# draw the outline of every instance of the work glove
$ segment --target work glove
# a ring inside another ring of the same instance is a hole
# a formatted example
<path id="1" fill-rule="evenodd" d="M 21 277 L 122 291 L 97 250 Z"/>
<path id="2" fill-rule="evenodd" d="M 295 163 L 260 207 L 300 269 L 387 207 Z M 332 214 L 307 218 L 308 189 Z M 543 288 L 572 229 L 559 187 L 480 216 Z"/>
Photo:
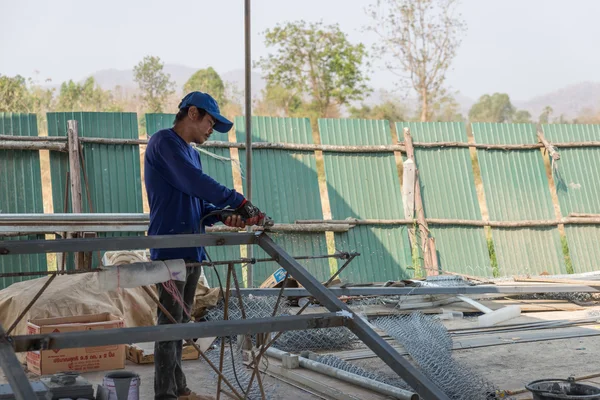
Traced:
<path id="1" fill-rule="evenodd" d="M 248 200 L 244 199 L 242 203 L 234 212 L 239 215 L 244 219 L 247 226 L 256 225 L 262 225 L 262 224 L 266 217 L 266 215 L 262 212 Z"/>

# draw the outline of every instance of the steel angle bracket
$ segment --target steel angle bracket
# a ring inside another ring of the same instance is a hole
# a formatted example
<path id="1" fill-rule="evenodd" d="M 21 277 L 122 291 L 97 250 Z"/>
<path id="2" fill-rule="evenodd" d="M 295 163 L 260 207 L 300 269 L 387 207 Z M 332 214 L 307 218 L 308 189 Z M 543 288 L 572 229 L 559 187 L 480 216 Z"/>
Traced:
<path id="1" fill-rule="evenodd" d="M 267 235 L 263 233 L 257 233 L 258 245 L 267 253 L 310 293 L 316 299 L 331 312 L 335 312 L 348 318 L 345 325 L 366 345 L 394 371 L 412 387 L 424 400 L 449 400 L 448 396 L 432 381 L 412 365 L 389 344 L 374 331 L 367 322 L 357 315 L 293 258 L 289 255 Z"/>

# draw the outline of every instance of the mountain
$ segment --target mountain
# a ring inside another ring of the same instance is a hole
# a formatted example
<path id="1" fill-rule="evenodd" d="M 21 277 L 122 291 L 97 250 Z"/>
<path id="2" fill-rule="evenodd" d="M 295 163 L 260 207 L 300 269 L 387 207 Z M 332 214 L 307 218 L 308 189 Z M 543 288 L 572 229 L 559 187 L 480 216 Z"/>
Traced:
<path id="1" fill-rule="evenodd" d="M 116 86 L 121 86 L 123 89 L 132 90 L 137 90 L 137 84 L 135 83 L 132 69 L 126 70 L 106 69 L 95 72 L 92 75 L 98 84 L 105 90 L 112 89 Z M 173 64 L 164 64 L 164 72 L 170 74 L 170 79 L 176 83 L 176 90 L 180 92 L 187 81 L 198 69 L 186 66 Z M 243 93 L 245 85 L 245 73 L 243 69 L 237 69 L 220 74 L 223 81 L 233 84 L 236 90 Z M 259 73 L 253 71 L 251 75 L 251 89 L 253 97 L 260 95 L 260 91 L 265 87 L 265 81 Z"/>
<path id="2" fill-rule="evenodd" d="M 525 101 L 512 101 L 515 107 L 529 111 L 535 121 L 546 106 L 552 107 L 553 111 L 552 117 L 556 118 L 562 114 L 565 118 L 573 119 L 587 109 L 594 111 L 600 110 L 600 82 L 584 82 L 570 85 L 543 95 L 537 96 Z M 133 78 L 133 70 L 106 69 L 91 74 L 103 89 L 113 89 L 118 85 L 128 91 L 137 91 L 137 86 Z M 188 79 L 198 69 L 192 67 L 174 64 L 165 64 L 164 69 L 176 83 L 176 89 L 179 93 Z M 224 72 L 218 71 L 225 82 L 229 82 L 235 91 L 243 97 L 245 77 L 244 69 L 240 68 Z M 258 72 L 252 71 L 251 76 L 252 94 L 253 98 L 259 97 L 262 90 L 266 86 L 266 82 Z M 455 97 L 461 113 L 467 117 L 470 108 L 477 100 L 458 93 Z M 387 92 L 381 89 L 376 89 L 369 97 L 355 105 L 360 106 L 361 103 L 372 105 L 380 103 L 387 97 Z M 413 110 L 417 105 L 416 100 L 413 96 L 405 98 L 398 96 L 392 96 L 400 100 L 406 106 Z"/>
<path id="3" fill-rule="evenodd" d="M 566 118 L 572 119 L 578 116 L 586 109 L 597 111 L 600 109 L 600 82 L 581 82 L 583 83 L 573 84 L 547 94 L 535 97 L 527 101 L 521 102 L 514 102 L 515 106 L 520 109 L 524 109 L 530 112 L 534 120 L 540 115 L 546 106 L 550 106 L 553 110 L 552 117 L 558 117 L 562 114 Z"/>

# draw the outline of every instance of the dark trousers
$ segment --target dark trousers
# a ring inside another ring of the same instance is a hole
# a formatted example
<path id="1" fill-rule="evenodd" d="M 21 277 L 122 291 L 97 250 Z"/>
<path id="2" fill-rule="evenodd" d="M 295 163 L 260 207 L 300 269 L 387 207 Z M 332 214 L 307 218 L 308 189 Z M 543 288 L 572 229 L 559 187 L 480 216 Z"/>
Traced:
<path id="1" fill-rule="evenodd" d="M 155 375 L 154 380 L 155 396 L 155 400 L 177 399 L 179 395 L 183 394 L 188 390 L 185 376 L 182 370 L 182 350 L 183 340 L 175 341 L 155 342 L 154 355 Z M 196 289 L 199 279 L 201 271 L 201 267 L 195 267 L 191 268 L 187 268 L 186 282 L 174 281 L 180 294 L 189 312 L 191 313 L 194 301 Z M 190 319 L 181 306 L 164 288 L 161 284 L 157 284 L 158 293 L 160 302 L 178 323 L 188 323 Z M 157 313 L 157 325 L 172 323 L 167 316 L 158 308 Z M 187 263 L 192 260 L 186 260 Z"/>

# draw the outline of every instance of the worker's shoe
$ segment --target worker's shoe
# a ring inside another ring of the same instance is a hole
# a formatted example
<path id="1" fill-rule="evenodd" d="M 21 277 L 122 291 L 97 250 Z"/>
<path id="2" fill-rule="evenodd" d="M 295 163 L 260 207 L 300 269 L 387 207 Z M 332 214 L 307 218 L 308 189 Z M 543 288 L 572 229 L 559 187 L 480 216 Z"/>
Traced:
<path id="1" fill-rule="evenodd" d="M 178 400 L 214 400 L 216 399 L 212 396 L 208 395 L 200 395 L 188 390 L 185 394 L 181 394 L 178 396 Z"/>

